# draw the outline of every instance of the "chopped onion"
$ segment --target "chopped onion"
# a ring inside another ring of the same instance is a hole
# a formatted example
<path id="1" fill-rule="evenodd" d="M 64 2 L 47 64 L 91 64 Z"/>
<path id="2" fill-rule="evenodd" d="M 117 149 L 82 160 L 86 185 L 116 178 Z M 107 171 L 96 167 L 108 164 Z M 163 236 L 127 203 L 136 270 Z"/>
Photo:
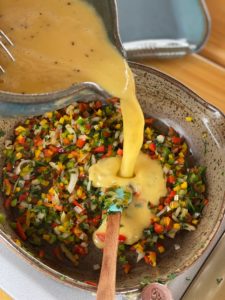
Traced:
<path id="1" fill-rule="evenodd" d="M 19 175 L 21 171 L 21 167 L 25 164 L 26 164 L 32 163 L 34 166 L 34 161 L 30 160 L 21 160 L 21 161 L 17 167 L 16 166 L 15 173 L 17 175 Z"/>
<path id="2" fill-rule="evenodd" d="M 8 149 L 12 149 L 13 148 L 12 141 L 10 140 L 6 140 L 5 143 L 5 148 Z"/>
<path id="3" fill-rule="evenodd" d="M 100 265 L 99 264 L 95 264 L 94 266 L 93 264 L 93 269 L 95 270 L 99 270 L 100 269 Z"/>
<path id="4" fill-rule="evenodd" d="M 174 244 L 174 247 L 176 251 L 180 249 L 181 248 L 179 244 Z"/>
<path id="5" fill-rule="evenodd" d="M 54 169 L 59 170 L 59 168 L 57 164 L 53 162 L 49 162 L 49 165 Z"/>
<path id="6" fill-rule="evenodd" d="M 144 252 L 138 252 L 137 261 L 138 262 L 142 259 L 144 258 L 145 254 Z"/>
<path id="7" fill-rule="evenodd" d="M 73 191 L 76 185 L 78 178 L 78 174 L 74 173 L 71 173 L 70 176 L 70 181 L 67 187 L 67 191 L 71 194 Z"/>

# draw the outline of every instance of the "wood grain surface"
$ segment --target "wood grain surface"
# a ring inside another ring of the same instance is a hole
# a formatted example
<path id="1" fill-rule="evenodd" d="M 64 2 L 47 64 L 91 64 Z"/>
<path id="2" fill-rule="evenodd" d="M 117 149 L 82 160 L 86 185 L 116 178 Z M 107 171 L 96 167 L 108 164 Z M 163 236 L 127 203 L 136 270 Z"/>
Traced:
<path id="1" fill-rule="evenodd" d="M 223 0 L 206 0 L 206 3 L 210 13 L 211 17 L 212 24 L 211 33 L 208 41 L 206 45 L 202 51 L 201 50 L 201 55 L 202 55 L 215 62 L 225 67 L 225 1 Z"/>
<path id="2" fill-rule="evenodd" d="M 225 69 L 210 61 L 198 55 L 190 55 L 185 57 L 177 59 L 169 60 L 146 60 L 141 62 L 145 64 L 158 69 L 170 75 L 183 83 L 195 92 L 205 100 L 209 102 L 225 112 Z"/>

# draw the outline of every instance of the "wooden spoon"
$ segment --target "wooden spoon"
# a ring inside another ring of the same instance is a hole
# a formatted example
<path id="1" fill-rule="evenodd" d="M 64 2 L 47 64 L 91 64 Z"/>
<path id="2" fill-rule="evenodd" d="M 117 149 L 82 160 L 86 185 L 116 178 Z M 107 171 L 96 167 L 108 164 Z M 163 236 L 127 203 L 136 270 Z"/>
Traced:
<path id="1" fill-rule="evenodd" d="M 116 271 L 117 259 L 118 243 L 118 239 L 120 224 L 121 214 L 122 213 L 119 212 L 108 215 L 107 220 L 107 225 L 105 239 L 105 245 L 103 251 L 103 257 L 101 270 L 100 277 L 98 285 L 97 294 L 97 300 L 115 300 Z"/>

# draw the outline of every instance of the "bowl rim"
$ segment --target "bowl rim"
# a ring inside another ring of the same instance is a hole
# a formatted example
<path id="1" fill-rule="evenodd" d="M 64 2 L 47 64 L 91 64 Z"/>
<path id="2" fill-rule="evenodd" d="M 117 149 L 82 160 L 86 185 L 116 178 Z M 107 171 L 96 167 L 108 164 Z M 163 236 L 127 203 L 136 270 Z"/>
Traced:
<path id="1" fill-rule="evenodd" d="M 23 248 L 17 245 L 16 242 L 0 229 L 0 242 L 2 242 L 11 249 L 20 257 L 22 257 L 28 264 L 33 266 L 39 271 L 64 284 L 84 290 L 92 292 L 96 292 L 96 287 L 81 281 L 72 278 L 68 276 L 66 276 L 45 264 L 35 257 L 30 253 Z M 133 62 L 129 62 L 129 64 L 134 71 L 137 70 L 145 71 L 165 80 L 183 91 L 188 95 L 192 97 L 201 105 L 207 109 L 215 112 L 216 111 L 220 113 L 220 115 L 225 123 L 225 114 L 221 110 L 217 108 L 213 105 L 204 100 L 194 92 L 179 81 L 172 77 L 158 70 L 148 66 L 138 63 Z M 218 231 L 224 217 L 225 211 L 225 200 L 221 206 L 221 207 L 221 209 L 218 218 L 214 227 L 207 239 L 203 247 L 186 263 L 184 263 L 182 267 L 174 271 L 173 274 L 176 276 L 192 266 L 197 260 L 208 248 L 212 240 Z M 119 294 L 132 294 L 139 293 L 141 289 L 140 283 L 129 289 L 125 288 L 120 288 L 115 291 Z M 165 276 L 161 278 L 166 282 L 169 280 Z M 225 192 L 224 194 L 224 200 L 225 198 Z"/>

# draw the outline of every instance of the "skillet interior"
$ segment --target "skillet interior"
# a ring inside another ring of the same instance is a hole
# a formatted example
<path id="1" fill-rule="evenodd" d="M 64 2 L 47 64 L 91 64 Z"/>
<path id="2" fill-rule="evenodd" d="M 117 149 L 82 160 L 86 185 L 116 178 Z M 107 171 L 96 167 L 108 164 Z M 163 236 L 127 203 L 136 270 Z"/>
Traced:
<path id="1" fill-rule="evenodd" d="M 150 115 L 163 121 L 164 123 L 173 127 L 181 134 L 185 136 L 192 150 L 197 163 L 207 166 L 207 179 L 209 204 L 204 211 L 204 215 L 196 231 L 194 232 L 182 234 L 176 238 L 176 243 L 180 243 L 181 249 L 175 252 L 174 247 L 169 247 L 169 249 L 159 262 L 157 268 L 152 268 L 140 262 L 129 275 L 124 275 L 118 271 L 117 280 L 117 292 L 126 292 L 137 291 L 140 287 L 140 282 L 143 278 L 148 277 L 153 281 L 159 280 L 166 281 L 171 273 L 178 274 L 191 265 L 203 252 L 207 247 L 217 230 L 224 214 L 225 152 L 225 118 L 223 114 L 213 107 L 209 105 L 181 84 L 165 75 L 155 70 L 132 63 L 133 70 L 136 75 L 137 92 L 142 108 L 146 115 Z M 55 277 L 64 282 L 86 289 L 94 291 L 96 288 L 82 282 L 85 281 L 97 281 L 99 274 L 92 270 L 93 260 L 96 264 L 101 258 L 101 253 L 93 249 L 85 260 L 76 268 L 67 265 L 61 266 L 53 261 L 42 261 L 33 254 L 31 249 L 18 247 L 13 240 L 15 234 L 10 228 L 7 222 L 4 226 L 0 225 L 0 236 L 30 263 L 39 268 L 44 272 Z M 14 126 L 20 120 L 16 119 L 0 119 L 0 128 L 7 134 L 0 139 L 0 150 L 3 149 L 4 140 L 8 138 L 11 134 Z M 184 118 L 188 116 L 192 116 L 195 122 L 186 122 Z M 0 212 L 5 212 L 1 201 L 0 201 Z M 1 169 L 4 157 L 0 156 L 0 169 Z"/>

